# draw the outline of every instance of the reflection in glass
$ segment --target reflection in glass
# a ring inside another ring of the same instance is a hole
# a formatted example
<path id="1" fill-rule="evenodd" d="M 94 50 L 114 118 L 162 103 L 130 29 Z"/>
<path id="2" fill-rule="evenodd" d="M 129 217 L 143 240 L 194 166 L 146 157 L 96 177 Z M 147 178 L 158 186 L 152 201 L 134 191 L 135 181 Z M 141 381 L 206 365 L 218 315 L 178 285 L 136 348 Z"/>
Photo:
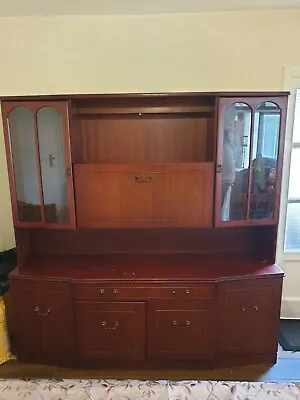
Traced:
<path id="1" fill-rule="evenodd" d="M 247 193 L 249 174 L 249 155 L 251 124 L 251 109 L 247 104 L 241 103 L 234 103 L 225 111 L 224 118 L 224 131 L 223 140 L 222 163 L 222 186 L 221 209 L 221 221 L 237 221 L 246 219 L 247 209 Z"/>
<path id="2" fill-rule="evenodd" d="M 38 179 L 38 168 L 36 156 L 36 150 L 34 124 L 34 117 L 32 113 L 29 109 L 22 107 L 16 107 L 9 115 L 7 120 L 10 140 L 11 150 L 13 165 L 15 184 L 17 203 L 18 221 L 23 222 L 41 222 L 41 208 Z"/>
<path id="3" fill-rule="evenodd" d="M 68 212 L 67 191 L 66 171 L 64 154 L 63 131 L 61 114 L 54 107 L 43 107 L 37 114 L 37 120 L 39 144 L 41 169 L 42 182 L 44 202 L 45 217 L 45 221 L 49 223 L 61 223 L 66 224 L 69 220 Z"/>
<path id="4" fill-rule="evenodd" d="M 276 179 L 279 139 L 280 117 L 280 110 L 278 106 L 271 102 L 264 102 L 255 109 L 254 122 L 252 160 L 252 177 L 250 203 L 250 219 L 272 219 L 274 216 L 274 210 Z"/>

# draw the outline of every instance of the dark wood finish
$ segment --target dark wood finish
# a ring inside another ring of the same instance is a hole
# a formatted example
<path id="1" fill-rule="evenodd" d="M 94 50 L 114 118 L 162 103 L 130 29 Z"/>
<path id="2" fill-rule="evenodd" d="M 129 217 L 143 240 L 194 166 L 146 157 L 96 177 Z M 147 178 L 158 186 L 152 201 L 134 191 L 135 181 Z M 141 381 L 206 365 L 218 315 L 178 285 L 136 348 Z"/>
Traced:
<path id="1" fill-rule="evenodd" d="M 235 92 L 231 91 L 225 92 L 215 91 L 217 92 L 184 92 L 162 93 L 128 93 L 106 94 L 70 94 L 48 95 L 15 96 L 1 96 L 0 101 L 20 101 L 55 100 L 66 100 L 73 99 L 71 100 L 110 99 L 120 99 L 124 100 L 136 99 L 140 100 L 145 98 L 154 99 L 158 98 L 163 99 L 171 99 L 173 98 L 178 99 L 204 97 L 212 97 L 216 96 L 227 97 L 235 97 L 239 96 L 246 97 L 287 96 L 291 93 L 287 91 L 261 92 Z"/>
<path id="2" fill-rule="evenodd" d="M 198 366 L 192 361 L 206 359 L 210 368 L 230 362 L 243 363 L 241 357 L 249 354 L 252 360 L 275 359 L 281 294 L 282 272 L 276 265 L 262 267 L 254 263 L 247 268 L 236 265 L 231 271 L 226 267 L 213 267 L 207 262 L 205 267 L 196 266 L 191 270 L 191 259 L 181 259 L 182 266 L 169 268 L 164 261 L 160 266 L 158 257 L 152 261 L 154 267 L 140 264 L 134 268 L 134 258 L 130 257 L 127 264 L 119 258 L 119 266 L 111 261 L 98 267 L 76 268 L 73 264 L 68 271 L 57 264 L 51 269 L 39 263 L 39 269 L 15 270 L 11 276 L 14 307 L 17 312 L 17 329 L 16 333 L 17 353 L 23 361 L 51 362 L 61 365 L 67 360 L 75 365 L 95 367 L 120 365 L 139 367 L 180 367 L 189 365 L 192 369 Z M 72 307 L 76 307 L 76 331 L 73 331 L 73 316 Z M 75 339 L 74 357 L 68 357 L 66 352 L 71 351 Z M 60 326 L 58 333 L 52 331 L 54 326 Z M 131 360 L 133 364 L 123 364 L 122 360 Z M 233 265 L 233 261 L 228 260 L 225 265 Z M 36 315 L 37 303 L 39 308 L 38 313 L 46 315 Z M 244 317 L 243 306 L 249 315 Z M 30 350 L 34 342 L 36 351 Z M 27 330 L 29 320 L 31 331 Z M 185 272 L 182 265 L 187 265 Z M 186 282 L 182 283 L 184 274 Z"/>
<path id="3" fill-rule="evenodd" d="M 245 97 L 222 97 L 219 99 L 218 122 L 217 156 L 216 161 L 218 166 L 222 166 L 222 154 L 224 127 L 224 114 L 226 109 L 234 103 L 243 103 L 249 106 L 253 114 L 258 105 L 264 102 L 271 102 L 275 104 L 279 107 L 281 113 L 277 165 L 278 175 L 276 174 L 275 201 L 273 218 L 260 220 L 258 219 L 249 219 L 250 209 L 250 200 L 252 176 L 252 167 L 253 163 L 252 156 L 252 141 L 254 126 L 254 115 L 252 116 L 251 129 L 250 151 L 249 176 L 246 195 L 247 197 L 247 206 L 246 217 L 244 220 L 224 221 L 221 220 L 221 204 L 222 182 L 222 174 L 216 171 L 216 181 L 215 186 L 216 190 L 215 197 L 215 226 L 221 227 L 226 226 L 237 227 L 235 226 L 271 225 L 278 224 L 279 218 L 279 206 L 281 185 L 284 142 L 284 138 L 286 119 L 287 101 L 287 97 L 281 97 L 275 96 L 263 98 L 257 97 L 256 96 L 247 98 Z"/>
<path id="4" fill-rule="evenodd" d="M 283 271 L 275 264 L 263 263 L 247 255 L 240 256 L 223 254 L 217 255 L 151 255 L 115 255 L 91 256 L 42 256 L 28 260 L 26 264 L 14 270 L 10 276 L 14 279 L 31 279 L 36 276 L 56 280 L 78 280 L 95 284 L 94 280 L 114 283 L 130 281 L 129 283 L 136 281 L 141 281 L 159 284 L 168 282 L 172 285 L 184 282 L 197 283 L 233 280 L 237 279 L 241 280 L 253 278 L 262 279 L 273 277 L 283 277 Z"/>
<path id="5" fill-rule="evenodd" d="M 76 141 L 75 150 L 76 158 L 73 160 L 77 163 L 140 163 L 144 162 L 159 163 L 184 162 L 198 162 L 213 161 L 211 149 L 211 135 L 213 138 L 212 123 L 213 117 L 199 114 L 190 114 L 183 116 L 169 115 L 156 117 L 138 114 L 134 116 L 108 116 L 102 115 L 97 118 L 89 118 L 73 119 L 74 131 L 72 137 Z"/>
<path id="6" fill-rule="evenodd" d="M 280 312 L 280 304 L 282 285 L 282 281 L 277 279 L 263 281 L 251 280 L 243 282 L 233 282 L 227 283 L 221 287 L 219 300 L 221 313 L 220 324 L 220 329 L 223 333 L 219 345 L 219 353 L 234 356 L 244 354 L 275 353 L 278 346 L 278 327 Z"/>
<path id="7" fill-rule="evenodd" d="M 26 97 L 5 97 L 2 106 L 13 212 L 16 216 L 16 200 L 6 117 L 15 106 L 28 105 L 35 115 L 42 106 L 53 106 L 61 113 L 63 120 L 65 163 L 69 169 L 68 194 L 70 224 L 15 223 L 18 258 L 18 266 L 10 275 L 13 306 L 12 338 L 18 358 L 23 361 L 97 368 L 192 368 L 241 365 L 256 362 L 276 363 L 277 341 L 283 273 L 275 262 L 284 127 L 287 92 L 261 93 L 195 93 L 30 96 Z M 274 219 L 270 220 L 220 223 L 220 177 L 217 173 L 223 134 L 223 112 L 233 100 L 247 103 L 252 107 L 264 101 L 273 101 L 282 109 Z M 56 211 L 52 204 L 43 210 L 48 221 Z M 24 203 L 22 210 L 26 214 L 28 205 Z M 76 215 L 73 188 L 73 182 L 75 187 Z"/>
<path id="8" fill-rule="evenodd" d="M 94 359 L 98 360 L 115 359 L 143 360 L 145 357 L 145 304 L 136 302 L 90 303 L 76 302 L 76 309 L 78 356 L 85 360 Z"/>
<path id="9" fill-rule="evenodd" d="M 239 227 L 234 229 L 230 228 L 215 229 L 211 228 L 185 228 L 119 229 L 79 229 L 75 231 L 33 230 L 29 231 L 30 239 L 30 255 L 79 255 L 93 255 L 117 253 L 122 254 L 224 254 L 242 256 L 246 259 L 250 256 L 259 261 L 274 261 L 274 248 L 273 235 L 270 234 L 269 227 Z"/>
<path id="10" fill-rule="evenodd" d="M 27 361 L 45 363 L 55 363 L 59 358 L 61 365 L 69 365 L 73 363 L 74 357 L 74 315 L 71 291 L 71 287 L 68 283 L 46 282 L 38 280 L 29 281 L 13 280 L 11 288 L 14 304 L 14 316 L 16 323 L 16 342 L 18 354 L 18 358 L 22 361 Z"/>
<path id="11" fill-rule="evenodd" d="M 147 337 L 147 355 L 149 358 L 185 360 L 194 359 L 210 359 L 214 358 L 214 339 L 215 335 L 214 322 L 214 304 L 210 302 L 197 303 L 185 301 L 178 302 L 164 301 L 149 303 L 148 314 Z"/>
<path id="12" fill-rule="evenodd" d="M 78 227 L 83 228 L 150 227 L 155 226 L 208 227 L 212 225 L 212 211 L 211 206 L 213 194 L 212 178 L 213 174 L 213 165 L 208 163 L 199 163 L 179 164 L 148 164 L 144 165 L 120 164 L 91 165 L 83 164 L 74 165 L 75 175 L 75 187 L 77 211 Z M 185 196 L 187 192 L 191 193 L 189 197 Z"/>

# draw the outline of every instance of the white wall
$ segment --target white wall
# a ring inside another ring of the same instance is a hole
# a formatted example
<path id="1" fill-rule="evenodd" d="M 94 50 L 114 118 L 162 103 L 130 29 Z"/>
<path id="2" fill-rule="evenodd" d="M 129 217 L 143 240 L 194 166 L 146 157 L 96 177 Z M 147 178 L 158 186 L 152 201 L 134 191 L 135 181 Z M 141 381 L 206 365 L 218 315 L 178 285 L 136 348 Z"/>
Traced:
<path id="1" fill-rule="evenodd" d="M 300 11 L 291 10 L 281 11 L 209 13 L 190 15 L 118 16 L 97 16 L 33 18 L 0 18 L 0 27 L 5 34 L 0 42 L 0 95 L 15 95 L 69 93 L 150 92 L 182 91 L 245 90 L 281 90 L 283 86 L 283 66 L 300 65 L 299 39 L 300 35 Z M 0 182 L 2 193 L 0 197 L 0 248 L 14 246 L 3 142 L 1 137 L 0 144 Z"/>

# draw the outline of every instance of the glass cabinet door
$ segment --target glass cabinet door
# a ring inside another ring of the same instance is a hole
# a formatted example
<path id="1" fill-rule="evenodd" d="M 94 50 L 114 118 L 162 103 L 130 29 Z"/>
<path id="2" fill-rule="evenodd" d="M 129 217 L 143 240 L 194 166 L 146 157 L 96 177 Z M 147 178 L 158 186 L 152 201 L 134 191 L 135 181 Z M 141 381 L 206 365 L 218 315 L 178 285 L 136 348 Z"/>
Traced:
<path id="1" fill-rule="evenodd" d="M 221 157 L 221 163 L 219 167 L 221 175 L 221 221 L 238 221 L 245 220 L 247 216 L 247 191 L 249 178 L 250 146 L 251 120 L 251 109 L 246 103 L 234 103 L 225 110 L 224 115 L 222 138 Z"/>
<path id="2" fill-rule="evenodd" d="M 59 111 L 52 107 L 42 107 L 37 113 L 37 125 L 41 173 L 43 196 L 44 214 L 46 223 L 55 223 L 68 224 L 69 219 L 67 184 L 67 177 L 65 163 L 65 153 L 63 139 L 63 132 L 62 117 Z"/>
<path id="3" fill-rule="evenodd" d="M 281 113 L 280 108 L 275 104 L 271 102 L 263 102 L 255 109 L 252 145 L 252 171 L 250 195 L 250 204 L 249 217 L 251 220 L 274 219 L 274 213 L 276 186 L 279 142 L 280 124 Z"/>
<path id="4" fill-rule="evenodd" d="M 24 227 L 70 228 L 75 227 L 75 212 L 73 188 L 69 134 L 68 109 L 66 102 L 21 102 L 15 103 L 3 102 L 2 107 L 5 137 L 14 221 L 15 226 Z"/>
<path id="5" fill-rule="evenodd" d="M 268 224 L 275 224 L 278 218 L 283 150 L 283 133 L 287 102 L 287 97 L 261 98 L 248 97 L 235 99 L 225 98 L 219 99 L 219 110 L 216 179 L 215 214 L 215 226 L 234 226 Z"/>
<path id="6" fill-rule="evenodd" d="M 38 175 L 38 166 L 36 148 L 36 140 L 34 130 L 34 115 L 30 109 L 23 107 L 16 107 L 9 115 L 7 120 L 11 153 L 11 159 L 13 166 L 13 176 L 16 195 L 16 220 L 22 222 L 42 222 L 42 217 L 41 196 Z"/>

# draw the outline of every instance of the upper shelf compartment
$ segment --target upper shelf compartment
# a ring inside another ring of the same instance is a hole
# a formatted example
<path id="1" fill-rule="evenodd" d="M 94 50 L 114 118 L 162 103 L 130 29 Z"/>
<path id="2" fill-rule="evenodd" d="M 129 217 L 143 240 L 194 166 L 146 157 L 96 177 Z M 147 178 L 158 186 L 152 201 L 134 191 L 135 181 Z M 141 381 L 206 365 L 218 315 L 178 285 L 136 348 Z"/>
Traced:
<path id="1" fill-rule="evenodd" d="M 99 164 L 106 163 L 174 163 L 199 162 L 214 162 L 215 124 L 215 97 L 188 97 L 184 98 L 177 96 L 145 96 L 147 97 L 115 99 L 77 100 L 73 102 L 72 139 L 73 154 L 75 163 Z"/>

